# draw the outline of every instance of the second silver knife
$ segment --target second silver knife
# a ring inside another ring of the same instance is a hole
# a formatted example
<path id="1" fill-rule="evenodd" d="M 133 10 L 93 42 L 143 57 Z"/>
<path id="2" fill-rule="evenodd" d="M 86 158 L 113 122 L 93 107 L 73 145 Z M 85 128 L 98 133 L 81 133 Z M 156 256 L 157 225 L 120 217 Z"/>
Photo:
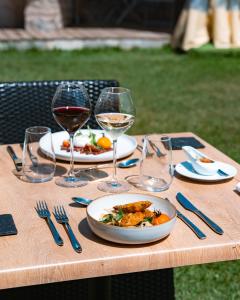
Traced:
<path id="1" fill-rule="evenodd" d="M 205 239 L 206 237 L 206 235 L 194 224 L 186 217 L 180 212 L 177 209 L 177 217 L 183 221 L 187 226 L 189 226 L 190 229 L 192 229 L 192 231 L 196 234 L 199 239 Z"/>

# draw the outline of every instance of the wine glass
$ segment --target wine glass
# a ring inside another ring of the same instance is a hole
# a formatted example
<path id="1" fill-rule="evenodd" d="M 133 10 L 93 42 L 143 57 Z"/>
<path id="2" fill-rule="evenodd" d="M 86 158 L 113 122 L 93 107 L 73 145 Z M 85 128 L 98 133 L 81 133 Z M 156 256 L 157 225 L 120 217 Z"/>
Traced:
<path id="1" fill-rule="evenodd" d="M 52 101 L 52 112 L 54 117 L 56 121 L 63 129 L 67 131 L 70 137 L 70 168 L 67 176 L 63 176 L 56 179 L 56 184 L 65 187 L 77 187 L 82 186 L 87 184 L 87 182 L 78 177 L 75 176 L 74 171 L 74 158 L 73 154 L 74 150 L 73 141 L 74 133 L 86 123 L 90 116 L 91 112 L 91 105 L 89 97 L 85 88 L 81 83 L 75 83 L 67 82 L 59 85 L 56 91 Z"/>
<path id="2" fill-rule="evenodd" d="M 117 180 L 116 171 L 116 164 L 117 138 L 121 135 L 131 127 L 134 122 L 135 118 L 135 108 L 132 99 L 131 95 L 130 90 L 122 87 L 110 87 L 103 89 L 97 102 L 95 108 L 95 117 L 98 123 L 111 137 L 113 141 L 113 165 L 114 169 L 112 178 L 110 181 L 106 181 L 102 182 L 98 185 L 98 189 L 105 192 L 116 193 L 128 191 L 130 189 L 130 185 L 125 181 L 121 181 Z"/>

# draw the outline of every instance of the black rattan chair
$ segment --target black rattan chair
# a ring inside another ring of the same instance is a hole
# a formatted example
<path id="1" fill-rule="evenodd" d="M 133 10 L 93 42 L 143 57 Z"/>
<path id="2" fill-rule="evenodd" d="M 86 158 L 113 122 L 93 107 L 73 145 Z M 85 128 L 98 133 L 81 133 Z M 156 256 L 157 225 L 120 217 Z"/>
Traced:
<path id="1" fill-rule="evenodd" d="M 62 81 L 35 81 L 31 82 L 6 82 L 0 83 L 0 144 L 13 143 L 18 143 L 23 142 L 25 129 L 31 126 L 40 125 L 47 126 L 51 128 L 53 132 L 62 130 L 57 124 L 52 115 L 51 110 L 51 102 L 57 87 Z M 94 107 L 97 100 L 102 89 L 106 87 L 117 86 L 120 84 L 115 80 L 68 80 L 70 81 L 83 83 L 86 88 L 91 99 L 92 105 Z M 87 124 L 92 128 L 99 128 L 92 113 L 91 117 Z"/>
<path id="2" fill-rule="evenodd" d="M 174 300 L 173 269 L 167 269 L 165 270 L 157 270 L 146 272 L 133 273 L 115 276 L 80 280 L 17 288 L 0 291 L 0 299 L 7 300 L 23 299 L 28 300 L 32 299 L 37 300 L 43 300 L 47 299 L 56 300 L 66 300 L 102 298 L 107 299 L 112 293 L 112 299 L 117 300 L 135 300 L 133 299 L 149 300 L 155 298 L 166 300 Z M 57 87 L 62 81 L 37 81 L 35 82 L 8 82 L 0 83 L 0 144 L 20 143 L 23 141 L 25 128 L 35 125 L 44 125 L 52 128 L 53 131 L 61 130 L 53 119 L 51 111 L 51 101 Z M 85 85 L 90 96 L 93 109 L 101 91 L 104 87 L 120 85 L 116 80 L 77 80 Z M 96 128 L 97 124 L 92 114 L 89 122 L 90 128 Z"/>

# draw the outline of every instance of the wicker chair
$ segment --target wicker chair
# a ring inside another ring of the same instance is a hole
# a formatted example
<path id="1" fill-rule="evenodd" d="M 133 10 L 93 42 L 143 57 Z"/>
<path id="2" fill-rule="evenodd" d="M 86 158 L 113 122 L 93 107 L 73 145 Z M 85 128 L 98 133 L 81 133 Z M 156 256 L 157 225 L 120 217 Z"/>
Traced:
<path id="1" fill-rule="evenodd" d="M 25 129 L 31 126 L 40 125 L 47 126 L 51 128 L 53 132 L 62 130 L 57 124 L 52 115 L 51 110 L 51 102 L 57 87 L 62 81 L 35 81 L 33 82 L 8 82 L 0 83 L 0 129 L 1 127 L 0 136 L 0 144 L 13 143 L 18 143 L 23 142 Z M 117 86 L 119 85 L 117 81 L 113 80 L 77 80 L 71 82 L 76 82 L 83 83 L 86 88 L 91 99 L 92 105 L 94 107 L 97 100 L 102 89 L 106 87 Z M 99 128 L 96 122 L 92 111 L 91 117 L 87 124 L 92 128 Z"/>
<path id="2" fill-rule="evenodd" d="M 156 297 L 163 300 L 174 300 L 173 269 L 167 269 L 165 270 L 159 270 L 106 277 L 87 279 L 27 287 L 23 287 L 0 291 L 0 299 L 7 300 L 23 299 L 28 300 L 32 299 L 39 300 L 49 299 L 54 300 L 95 299 L 99 298 L 110 299 L 111 291 L 115 300 L 139 299 L 144 300 L 148 300 Z M 25 128 L 35 125 L 44 125 L 52 128 L 53 131 L 61 130 L 53 119 L 51 111 L 51 102 L 54 93 L 57 87 L 62 81 L 39 81 L 35 82 L 12 82 L 0 83 L 0 144 L 20 143 L 23 141 Z M 114 80 L 80 80 L 85 86 L 91 98 L 93 109 L 102 89 L 109 86 L 119 86 L 118 82 Z M 90 128 L 96 128 L 97 124 L 92 114 L 89 122 Z"/>

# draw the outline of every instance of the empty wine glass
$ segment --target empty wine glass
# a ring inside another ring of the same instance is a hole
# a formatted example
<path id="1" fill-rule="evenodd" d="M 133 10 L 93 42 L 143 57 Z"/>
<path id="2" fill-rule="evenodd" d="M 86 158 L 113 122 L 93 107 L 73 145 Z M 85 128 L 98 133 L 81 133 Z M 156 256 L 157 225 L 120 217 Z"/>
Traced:
<path id="1" fill-rule="evenodd" d="M 91 111 L 91 107 L 90 100 L 84 85 L 79 83 L 75 83 L 67 82 L 59 85 L 53 98 L 52 103 L 52 112 L 55 119 L 58 124 L 65 130 L 69 133 L 70 139 L 70 169 L 67 176 L 64 176 L 57 178 L 56 183 L 57 184 L 64 187 L 77 187 L 82 186 L 87 184 L 87 181 L 85 181 L 80 178 L 75 176 L 74 171 L 74 152 L 73 141 L 74 133 L 86 123 L 90 116 Z"/>
<path id="2" fill-rule="evenodd" d="M 95 108 L 95 116 L 98 123 L 111 137 L 113 140 L 113 165 L 114 169 L 112 179 L 109 181 L 102 182 L 97 186 L 101 191 L 108 192 L 116 193 L 128 191 L 132 187 L 125 181 L 121 181 L 117 180 L 116 171 L 116 167 L 117 141 L 118 137 L 130 128 L 134 122 L 135 118 L 135 108 L 132 99 L 131 95 L 130 90 L 122 87 L 110 87 L 103 89 L 97 102 Z"/>

